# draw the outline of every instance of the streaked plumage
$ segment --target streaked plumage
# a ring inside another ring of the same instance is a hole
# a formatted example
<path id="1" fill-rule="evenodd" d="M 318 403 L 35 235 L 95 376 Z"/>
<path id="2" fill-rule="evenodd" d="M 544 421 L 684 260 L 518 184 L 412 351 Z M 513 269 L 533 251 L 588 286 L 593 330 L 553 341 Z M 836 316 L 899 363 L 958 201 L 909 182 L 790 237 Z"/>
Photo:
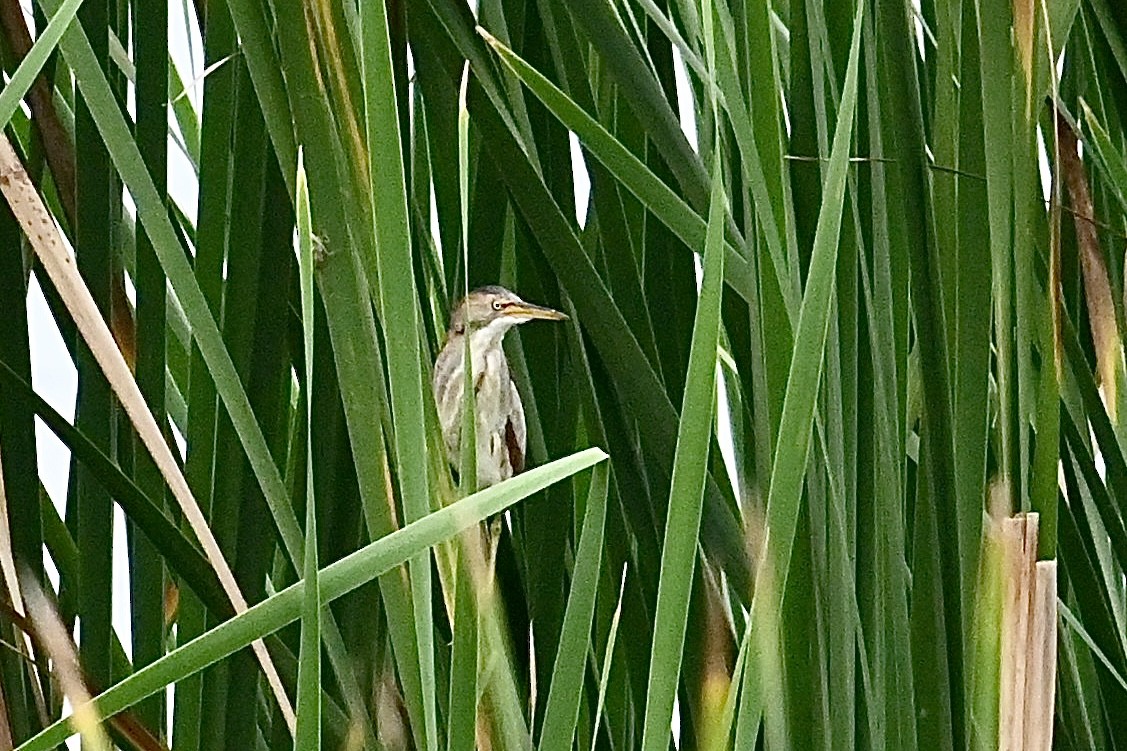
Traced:
<path id="1" fill-rule="evenodd" d="M 469 334 L 475 399 L 478 485 L 483 488 L 502 481 L 523 470 L 526 441 L 526 426 L 522 400 L 510 375 L 502 344 L 505 333 L 514 326 L 534 319 L 561 320 L 567 317 L 555 310 L 527 303 L 510 291 L 498 286 L 488 286 L 474 290 L 455 307 L 444 345 L 435 363 L 433 388 L 449 461 L 456 467 L 459 463 L 464 384 L 465 336 Z"/>

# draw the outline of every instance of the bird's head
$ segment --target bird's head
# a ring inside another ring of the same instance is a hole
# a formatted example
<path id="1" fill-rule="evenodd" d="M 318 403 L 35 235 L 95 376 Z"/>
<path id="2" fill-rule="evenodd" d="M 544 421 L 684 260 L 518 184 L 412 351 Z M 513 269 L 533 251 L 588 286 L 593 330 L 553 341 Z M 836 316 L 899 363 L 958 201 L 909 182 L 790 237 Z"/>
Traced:
<path id="1" fill-rule="evenodd" d="M 543 320 L 566 320 L 569 316 L 550 308 L 528 303 L 512 292 L 500 286 L 486 286 L 475 289 L 457 304 L 451 317 L 450 335 L 460 335 L 465 333 L 468 325 L 470 332 L 489 327 L 496 327 L 502 332 L 515 325 L 538 319 Z"/>

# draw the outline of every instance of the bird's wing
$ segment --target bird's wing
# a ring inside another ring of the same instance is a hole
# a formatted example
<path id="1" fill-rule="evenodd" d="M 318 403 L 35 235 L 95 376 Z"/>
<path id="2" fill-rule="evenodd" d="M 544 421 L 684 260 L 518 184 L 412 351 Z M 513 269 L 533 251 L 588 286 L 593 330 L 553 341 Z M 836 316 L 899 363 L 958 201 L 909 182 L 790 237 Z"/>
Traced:
<path id="1" fill-rule="evenodd" d="M 463 375 L 459 353 L 456 347 L 460 346 L 460 339 L 443 347 L 436 361 L 433 376 L 433 390 L 449 462 L 456 466 L 460 455 L 460 440 L 462 407 Z"/>
<path id="2" fill-rule="evenodd" d="M 524 466 L 526 439 L 526 424 L 522 400 L 514 382 L 510 380 L 510 407 L 505 426 L 505 440 L 513 475 L 523 471 Z"/>

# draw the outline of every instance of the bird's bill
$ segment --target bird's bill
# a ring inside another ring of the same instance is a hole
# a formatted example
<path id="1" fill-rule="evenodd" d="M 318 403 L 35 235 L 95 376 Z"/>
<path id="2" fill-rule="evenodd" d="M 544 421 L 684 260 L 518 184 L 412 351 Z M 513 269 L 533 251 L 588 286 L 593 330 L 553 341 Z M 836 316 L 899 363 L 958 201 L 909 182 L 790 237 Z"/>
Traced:
<path id="1" fill-rule="evenodd" d="M 561 312 L 550 308 L 529 303 L 522 302 L 507 306 L 505 310 L 506 316 L 521 317 L 530 319 L 551 320 L 556 321 L 567 320 L 568 316 Z"/>

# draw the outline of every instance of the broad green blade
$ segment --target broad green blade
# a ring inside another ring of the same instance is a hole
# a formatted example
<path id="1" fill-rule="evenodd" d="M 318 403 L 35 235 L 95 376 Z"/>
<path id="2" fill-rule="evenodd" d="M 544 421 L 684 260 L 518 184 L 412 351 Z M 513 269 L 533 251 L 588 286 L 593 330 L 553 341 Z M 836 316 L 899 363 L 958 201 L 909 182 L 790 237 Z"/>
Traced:
<path id="1" fill-rule="evenodd" d="M 542 751 L 568 751 L 573 745 L 582 692 L 584 670 L 587 660 L 599 573 L 601 565 L 610 468 L 604 465 L 593 470 L 583 527 L 575 557 L 576 562 L 572 575 L 572 586 L 563 620 L 559 645 L 538 749 Z"/>
<path id="2" fill-rule="evenodd" d="M 96 62 L 86 36 L 79 27 L 72 27 L 64 36 L 60 46 L 74 70 L 79 71 L 78 80 L 109 150 L 110 156 L 137 204 L 139 217 L 150 237 L 172 288 L 192 325 L 193 334 L 226 407 L 273 513 L 287 551 L 295 562 L 302 559 L 302 546 L 300 529 L 291 509 L 277 468 L 270 456 L 266 443 L 217 326 L 169 220 L 163 202 L 151 179 L 105 78 Z"/>
<path id="3" fill-rule="evenodd" d="M 718 159 L 714 168 L 708 231 L 704 251 L 704 275 L 694 323 L 685 393 L 679 427 L 661 563 L 642 745 L 644 751 L 659 751 L 668 748 L 674 701 L 680 673 L 691 590 L 696 559 L 716 395 L 716 370 L 721 297 L 725 255 L 722 242 L 725 195 L 720 163 Z"/>
<path id="4" fill-rule="evenodd" d="M 296 711 L 298 721 L 293 745 L 297 751 L 318 751 L 321 746 L 321 593 L 319 587 L 317 521 L 313 476 L 313 407 L 312 403 L 314 328 L 313 269 L 314 259 L 312 225 L 308 188 L 302 154 L 299 149 L 296 184 L 296 192 L 302 320 L 305 368 L 306 484 L 306 509 L 305 552 L 303 570 L 304 593 L 301 618 L 301 644 L 299 656 Z"/>
<path id="5" fill-rule="evenodd" d="M 10 120 L 58 44 L 62 36 L 74 19 L 84 0 L 65 0 L 51 17 L 46 27 L 38 36 L 34 44 L 0 93 L 0 127 L 7 127 Z"/>
<path id="6" fill-rule="evenodd" d="M 556 482 L 597 464 L 608 457 L 601 449 L 591 448 L 531 470 L 459 501 L 370 544 L 319 572 L 319 583 L 322 602 L 327 604 L 427 550 Z M 113 715 L 169 685 L 199 671 L 232 653 L 300 618 L 306 586 L 298 582 L 252 607 L 240 616 L 227 621 L 131 676 L 95 698 L 98 710 L 104 715 Z M 45 751 L 63 742 L 73 732 L 64 718 L 19 747 L 19 751 Z"/>
<path id="7" fill-rule="evenodd" d="M 470 170 L 469 115 L 466 100 L 470 70 L 468 65 L 464 68 L 458 99 L 458 180 L 460 202 L 462 265 L 462 299 L 467 299 L 470 292 L 469 280 L 470 276 L 469 248 L 470 240 Z M 461 455 L 457 458 L 459 462 L 459 483 L 462 494 L 470 494 L 478 489 L 477 469 L 476 396 L 473 367 L 463 367 L 461 436 L 460 441 Z M 472 337 L 467 335 L 463 339 L 463 363 L 473 363 L 471 346 Z"/>
<path id="8" fill-rule="evenodd" d="M 707 225 L 685 200 L 659 178 L 596 120 L 584 111 L 563 92 L 506 46 L 483 30 L 478 29 L 503 61 L 564 125 L 573 130 L 596 158 L 660 220 L 690 248 L 704 248 Z M 746 299 L 749 293 L 746 261 L 735 247 L 726 243 L 729 269 L 727 280 Z"/>
<path id="9" fill-rule="evenodd" d="M 389 382 L 395 431 L 394 447 L 405 522 L 410 523 L 426 516 L 431 507 L 426 464 L 420 460 L 428 453 L 424 415 L 424 367 L 420 358 L 420 316 L 413 269 L 412 248 L 396 92 L 385 6 L 381 3 L 365 3 L 361 9 L 361 33 L 362 65 L 370 186 L 369 196 L 375 231 L 376 269 L 367 269 L 370 276 L 375 273 L 388 350 Z M 438 751 L 431 563 L 429 551 L 423 551 L 409 566 L 424 711 L 425 737 L 428 751 Z"/>
<path id="10" fill-rule="evenodd" d="M 763 667 L 774 657 L 763 653 L 764 645 L 776 644 L 779 614 L 768 603 L 778 603 L 786 589 L 812 435 L 830 318 L 833 311 L 838 239 L 845 197 L 848 160 L 856 104 L 860 41 L 864 6 L 857 4 L 847 71 L 826 176 L 808 276 L 801 306 L 767 500 L 766 545 L 756 582 L 750 627 L 762 634 L 752 642 L 760 654 L 745 672 L 744 694 L 739 714 L 753 713 L 756 705 L 763 707 L 767 740 L 772 748 L 786 748 L 787 728 L 783 709 L 786 701 L 783 686 L 771 677 L 779 674 Z"/>

